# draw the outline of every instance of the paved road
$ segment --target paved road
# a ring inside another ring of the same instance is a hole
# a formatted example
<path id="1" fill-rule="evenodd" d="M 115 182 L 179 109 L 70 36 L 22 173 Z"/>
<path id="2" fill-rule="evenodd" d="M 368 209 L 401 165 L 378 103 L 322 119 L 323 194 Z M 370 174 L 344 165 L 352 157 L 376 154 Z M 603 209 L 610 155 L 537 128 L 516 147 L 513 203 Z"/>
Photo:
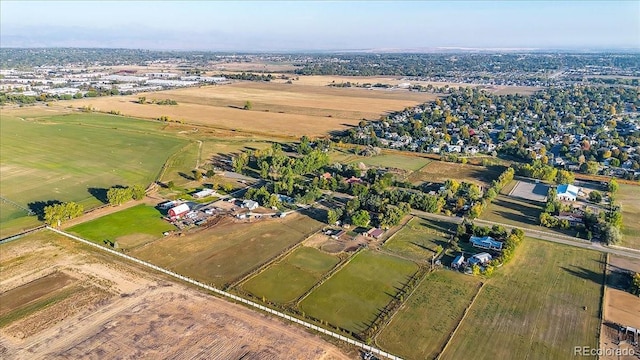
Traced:
<path id="1" fill-rule="evenodd" d="M 548 241 L 587 249 L 640 260 L 640 251 L 632 249 L 616 246 L 613 247 L 605 246 L 600 243 L 592 242 L 558 234 L 556 234 L 534 229 L 520 228 L 524 231 L 525 235 L 529 237 Z M 463 222 L 463 218 L 429 213 L 417 210 L 412 210 L 412 214 L 418 216 L 434 220 L 442 221 L 459 224 Z M 508 229 L 516 227 L 512 225 L 477 219 L 474 219 L 474 222 L 486 225 L 500 225 Z"/>

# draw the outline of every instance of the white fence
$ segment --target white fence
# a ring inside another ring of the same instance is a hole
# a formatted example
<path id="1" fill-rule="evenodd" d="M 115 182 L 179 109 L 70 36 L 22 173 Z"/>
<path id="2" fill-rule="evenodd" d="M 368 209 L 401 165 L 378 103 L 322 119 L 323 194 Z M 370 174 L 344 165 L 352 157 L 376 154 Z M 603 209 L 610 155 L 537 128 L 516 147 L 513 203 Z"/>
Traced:
<path id="1" fill-rule="evenodd" d="M 377 355 L 383 356 L 389 359 L 396 360 L 402 360 L 401 358 L 361 342 L 357 341 L 307 322 L 251 301 L 197 281 L 152 264 L 103 246 L 51 227 L 46 227 L 50 230 L 99 249 L 140 264 L 171 276 L 231 299 L 293 322 L 313 330 L 335 338 Z"/>

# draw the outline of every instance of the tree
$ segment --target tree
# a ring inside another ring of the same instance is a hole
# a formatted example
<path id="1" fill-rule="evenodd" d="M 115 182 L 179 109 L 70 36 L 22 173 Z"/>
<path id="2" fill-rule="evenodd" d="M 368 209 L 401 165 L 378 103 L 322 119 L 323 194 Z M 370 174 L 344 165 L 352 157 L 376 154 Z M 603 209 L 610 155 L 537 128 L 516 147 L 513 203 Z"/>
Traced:
<path id="1" fill-rule="evenodd" d="M 197 181 L 201 181 L 203 176 L 202 172 L 198 169 L 193 169 L 195 170 L 192 170 L 193 175 L 195 180 Z"/>
<path id="2" fill-rule="evenodd" d="M 609 182 L 608 187 L 608 191 L 612 193 L 618 192 L 617 191 L 619 187 L 618 183 L 616 179 L 613 179 Z"/>
<path id="3" fill-rule="evenodd" d="M 365 227 L 369 225 L 370 221 L 370 215 L 368 211 L 364 210 L 358 210 L 351 218 L 351 223 L 355 226 L 361 227 Z"/>
<path id="4" fill-rule="evenodd" d="M 248 154 L 243 152 L 239 155 L 233 158 L 232 165 L 234 171 L 238 173 L 242 173 L 243 170 L 248 163 L 249 162 L 249 158 Z"/>
<path id="5" fill-rule="evenodd" d="M 210 169 L 208 170 L 207 170 L 206 174 L 207 178 L 212 178 L 216 175 L 215 174 L 214 170 Z"/>
<path id="6" fill-rule="evenodd" d="M 333 209 L 328 210 L 327 215 L 327 223 L 330 225 L 334 225 L 339 219 L 342 211 L 338 208 L 339 209 Z M 338 210 L 340 211 L 340 215 L 338 211 Z"/>
<path id="7" fill-rule="evenodd" d="M 260 164 L 260 177 L 264 179 L 268 178 L 270 166 L 266 161 L 262 161 Z"/>
<path id="8" fill-rule="evenodd" d="M 138 185 L 133 185 L 135 186 L 131 187 L 132 198 L 135 200 L 139 200 L 145 197 L 145 190 L 142 186 Z"/>
<path id="9" fill-rule="evenodd" d="M 559 170 L 556 176 L 555 182 L 558 184 L 571 184 L 574 182 L 575 178 L 574 174 L 572 172 L 565 170 Z"/>
<path id="10" fill-rule="evenodd" d="M 79 204 L 72 202 L 62 203 L 46 206 L 44 209 L 44 218 L 46 223 L 51 226 L 58 226 L 62 222 L 82 215 L 83 211 L 83 206 Z"/>
<path id="11" fill-rule="evenodd" d="M 640 297 L 640 273 L 635 273 L 632 278 L 631 291 L 631 293 Z"/>
<path id="12" fill-rule="evenodd" d="M 146 102 L 146 97 L 142 96 L 138 98 L 138 103 L 141 104 L 145 104 Z"/>
<path id="13" fill-rule="evenodd" d="M 475 276 L 480 275 L 481 271 L 479 266 L 476 264 L 475 263 L 472 267 L 472 274 Z"/>
<path id="14" fill-rule="evenodd" d="M 114 206 L 117 206 L 122 204 L 129 200 L 131 200 L 133 196 L 131 188 L 113 187 L 107 191 L 107 199 L 109 203 Z"/>
<path id="15" fill-rule="evenodd" d="M 243 109 L 246 110 L 251 110 L 252 108 L 252 104 L 251 102 L 247 100 L 244 105 Z"/>
<path id="16" fill-rule="evenodd" d="M 590 192 L 588 197 L 590 201 L 596 203 L 600 203 L 602 200 L 602 195 L 599 191 L 595 190 L 594 190 Z"/>
<path id="17" fill-rule="evenodd" d="M 622 239 L 622 235 L 618 227 L 614 226 L 610 224 L 606 224 L 602 232 L 603 234 L 603 239 L 607 245 L 614 245 L 619 243 Z"/>

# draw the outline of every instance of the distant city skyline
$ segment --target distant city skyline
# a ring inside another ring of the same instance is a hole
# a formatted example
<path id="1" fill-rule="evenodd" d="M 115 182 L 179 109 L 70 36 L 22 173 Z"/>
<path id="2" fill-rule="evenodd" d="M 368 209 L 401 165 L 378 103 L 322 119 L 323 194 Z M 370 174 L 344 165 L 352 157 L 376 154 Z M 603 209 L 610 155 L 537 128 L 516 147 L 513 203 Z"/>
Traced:
<path id="1" fill-rule="evenodd" d="M 383 1 L 359 2 L 265 2 L 242 2 L 99 1 L 13 1 L 1 0 L 0 5 L 0 47 L 87 47 L 260 52 L 271 51 L 345 51 L 349 50 L 412 51 L 440 48 L 547 49 L 587 50 L 610 49 L 640 49 L 640 1 L 552 1 L 429 1 L 389 2 Z"/>

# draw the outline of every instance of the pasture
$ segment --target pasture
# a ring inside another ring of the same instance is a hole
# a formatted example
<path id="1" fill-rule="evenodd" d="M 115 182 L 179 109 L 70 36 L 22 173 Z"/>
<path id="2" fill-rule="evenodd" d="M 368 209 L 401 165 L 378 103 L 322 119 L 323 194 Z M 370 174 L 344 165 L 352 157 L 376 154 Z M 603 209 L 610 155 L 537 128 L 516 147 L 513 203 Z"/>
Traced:
<path id="1" fill-rule="evenodd" d="M 407 359 L 433 359 L 441 351 L 449 336 L 461 318 L 466 307 L 467 307 L 480 286 L 480 279 L 452 271 L 445 270 L 429 273 L 394 316 L 392 320 L 379 334 L 376 339 L 376 343 L 385 350 Z"/>
<path id="2" fill-rule="evenodd" d="M 383 246 L 384 249 L 419 262 L 429 262 L 435 253 L 437 245 L 445 246 L 449 236 L 448 231 L 451 230 L 455 231 L 457 225 L 446 222 L 441 222 L 414 217 L 404 227 L 390 238 Z"/>
<path id="3" fill-rule="evenodd" d="M 622 246 L 640 249 L 640 186 L 625 184 L 620 184 L 619 189 L 616 195 L 617 202 L 621 205 L 622 209 L 623 223 L 622 229 L 623 239 L 621 244 Z"/>
<path id="4" fill-rule="evenodd" d="M 349 161 L 352 163 L 364 163 L 365 165 L 389 168 L 399 168 L 399 169 L 416 171 L 422 168 L 431 162 L 432 160 L 417 156 L 394 154 L 384 154 L 370 157 L 360 157 L 355 160 Z"/>
<path id="5" fill-rule="evenodd" d="M 155 208 L 144 204 L 140 204 L 81 224 L 76 225 L 66 230 L 86 239 L 98 243 L 102 243 L 106 240 L 112 242 L 117 241 L 121 248 L 128 249 L 156 239 L 162 236 L 163 232 L 174 230 L 176 229 L 173 225 L 163 219 L 161 213 Z"/>
<path id="6" fill-rule="evenodd" d="M 154 119 L 163 116 L 193 124 L 203 125 L 246 132 L 298 138 L 303 135 L 312 136 L 323 136 L 333 131 L 346 129 L 364 119 L 378 119 L 381 115 L 435 99 L 434 94 L 404 92 L 400 93 L 370 91 L 362 89 L 340 89 L 321 86 L 269 83 L 237 82 L 229 85 L 179 89 L 119 97 L 106 97 L 68 101 L 63 104 L 78 107 L 89 105 L 101 111 L 117 110 L 129 116 Z M 135 103 L 139 96 L 144 96 L 148 99 L 174 99 L 179 103 L 175 106 L 165 106 Z M 242 109 L 247 100 L 253 104 L 251 110 Z"/>
<path id="7" fill-rule="evenodd" d="M 358 333 L 366 330 L 375 319 L 381 309 L 389 303 L 398 290 L 418 269 L 415 263 L 394 256 L 368 251 L 363 251 L 355 256 L 348 265 L 343 268 L 316 289 L 300 303 L 300 309 L 310 316 L 324 320 L 333 325 Z"/>
<path id="8" fill-rule="evenodd" d="M 573 229 L 546 228 L 539 225 L 539 216 L 543 209 L 544 203 L 503 195 L 498 195 L 485 210 L 479 218 L 484 220 L 507 224 L 523 228 L 541 230 L 551 233 L 557 233 L 569 236 L 575 236 L 577 232 Z"/>
<path id="9" fill-rule="evenodd" d="M 0 124 L 0 172 L 2 176 L 1 196 L 40 213 L 46 201 L 76 201 L 89 208 L 99 205 L 104 201 L 104 190 L 115 185 L 141 185 L 145 187 L 151 183 L 168 157 L 184 145 L 185 141 L 161 132 L 163 124 L 108 115 L 78 113 L 53 116 L 47 113 L 37 114 L 28 113 L 31 117 L 22 118 L 18 112 L 10 112 L 8 116 L 3 112 Z M 0 221 L 7 232 L 13 227 L 20 227 L 22 211 L 15 208 L 0 214 Z"/>
<path id="10" fill-rule="evenodd" d="M 330 270 L 339 262 L 339 258 L 328 254 L 314 248 L 304 246 L 297 249 L 279 262 L 272 265 L 256 276 L 243 283 L 242 288 L 255 296 L 259 298 L 263 297 L 270 301 L 282 304 L 293 301 L 302 295 L 312 287 L 324 274 Z"/>
<path id="11" fill-rule="evenodd" d="M 455 336 L 443 354 L 443 359 L 461 359 L 473 354 L 475 359 L 563 359 L 572 357 L 574 346 L 587 346 L 598 348 L 599 313 L 603 280 L 603 257 L 597 252 L 526 238 L 517 251 L 514 259 L 489 278 Z"/>
<path id="12" fill-rule="evenodd" d="M 163 238 L 131 251 L 131 255 L 206 283 L 213 283 L 218 286 L 229 284 L 281 253 L 285 249 L 303 240 L 321 227 L 322 223 L 304 215 L 294 214 L 282 219 L 270 219 L 252 223 L 236 223 L 231 220 L 225 220 L 214 227 L 183 236 L 171 236 Z"/>
<path id="13" fill-rule="evenodd" d="M 433 161 L 428 164 L 408 177 L 408 181 L 417 184 L 427 182 L 443 183 L 449 179 L 474 183 L 486 187 L 502 173 L 506 169 L 502 166 L 492 166 L 488 167 L 475 165 L 454 163 L 439 161 Z"/>

